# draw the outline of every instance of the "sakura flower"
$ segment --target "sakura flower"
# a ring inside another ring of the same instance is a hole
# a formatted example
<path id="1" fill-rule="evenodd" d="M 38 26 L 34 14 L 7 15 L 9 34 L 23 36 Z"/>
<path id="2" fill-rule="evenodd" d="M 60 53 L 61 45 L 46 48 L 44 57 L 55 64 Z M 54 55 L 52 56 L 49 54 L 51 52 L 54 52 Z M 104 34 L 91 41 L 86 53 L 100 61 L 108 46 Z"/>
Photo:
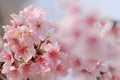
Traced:
<path id="1" fill-rule="evenodd" d="M 23 79 L 23 78 L 18 69 L 17 69 L 12 66 L 9 68 L 11 69 L 7 76 L 7 78 L 8 76 L 10 80 L 19 80 Z"/>
<path id="2" fill-rule="evenodd" d="M 56 66 L 56 74 L 61 74 L 59 75 L 66 76 L 68 74 L 68 70 L 66 64 L 62 62 L 60 63 Z"/>
<path id="3" fill-rule="evenodd" d="M 35 7 L 32 5 L 27 7 L 22 11 L 20 11 L 20 17 L 23 17 L 25 19 L 26 17 L 26 21 L 29 21 L 33 19 L 35 20 L 35 19 L 40 18 L 38 20 L 44 19 L 45 17 L 45 13 L 43 9 L 38 7 Z M 36 22 L 37 22 L 38 21 L 36 21 Z"/>
<path id="4" fill-rule="evenodd" d="M 22 19 L 19 15 L 13 14 L 10 16 L 14 19 L 10 21 L 12 22 L 11 23 L 16 27 L 23 24 L 24 22 L 23 17 Z"/>
<path id="5" fill-rule="evenodd" d="M 17 51 L 13 51 L 17 54 L 14 55 L 17 60 L 21 58 L 23 58 L 26 62 L 30 61 L 28 60 L 35 56 L 35 52 L 34 48 L 29 48 L 25 46 L 21 45 L 23 46 L 19 46 L 17 50 L 16 48 Z"/>

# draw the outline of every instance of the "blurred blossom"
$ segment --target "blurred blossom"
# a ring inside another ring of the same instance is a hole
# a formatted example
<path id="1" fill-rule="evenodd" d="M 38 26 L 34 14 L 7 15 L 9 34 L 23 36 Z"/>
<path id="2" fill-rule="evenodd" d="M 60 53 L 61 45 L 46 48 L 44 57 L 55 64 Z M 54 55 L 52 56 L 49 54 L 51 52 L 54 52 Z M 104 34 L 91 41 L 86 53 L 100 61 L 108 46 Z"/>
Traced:
<path id="1" fill-rule="evenodd" d="M 81 77 L 78 77 L 78 80 L 80 79 L 82 80 L 86 80 L 87 77 L 90 80 L 113 80 L 117 79 L 119 80 L 119 72 L 117 72 L 120 65 L 120 64 L 116 62 L 119 61 L 118 58 L 120 56 L 119 51 L 119 37 L 120 36 L 114 33 L 116 33 L 116 29 L 119 25 L 116 21 L 109 18 L 107 18 L 100 20 L 98 14 L 94 13 L 93 14 L 89 13 L 90 14 L 85 15 L 85 17 L 81 17 L 82 13 L 80 12 L 75 13 L 77 14 L 71 14 L 71 13 L 66 15 L 66 17 L 60 22 L 59 27 L 57 27 L 56 37 L 58 38 L 58 42 L 60 42 L 63 47 L 63 49 L 67 54 L 71 56 L 69 61 L 73 63 L 71 64 L 75 63 L 77 59 L 77 65 L 71 65 L 73 71 L 72 72 L 77 75 L 80 76 L 81 74 Z M 72 10 L 73 10 L 73 8 L 69 8 Z M 118 30 L 117 29 L 119 35 L 119 33 L 118 28 Z M 74 6 L 69 6 L 72 7 Z M 64 1 L 66 0 L 62 0 Z M 79 9 L 81 9 L 80 7 Z M 76 54 L 76 58 L 75 56 Z M 115 60 L 115 64 L 114 62 Z M 103 75 L 102 73 L 103 71 Z M 75 62 L 74 61 L 75 59 Z M 102 77 L 103 76 L 105 77 Z"/>

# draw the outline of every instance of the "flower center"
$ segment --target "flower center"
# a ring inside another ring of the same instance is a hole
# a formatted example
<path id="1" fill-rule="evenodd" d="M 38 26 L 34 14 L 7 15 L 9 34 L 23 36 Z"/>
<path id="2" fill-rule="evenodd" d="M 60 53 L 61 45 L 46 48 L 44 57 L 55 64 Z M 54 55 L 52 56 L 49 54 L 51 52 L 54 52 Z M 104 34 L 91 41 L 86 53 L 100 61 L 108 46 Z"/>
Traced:
<path id="1" fill-rule="evenodd" d="M 25 46 L 20 46 L 18 50 L 18 52 L 22 53 L 23 55 L 26 51 L 27 53 L 27 47 Z"/>

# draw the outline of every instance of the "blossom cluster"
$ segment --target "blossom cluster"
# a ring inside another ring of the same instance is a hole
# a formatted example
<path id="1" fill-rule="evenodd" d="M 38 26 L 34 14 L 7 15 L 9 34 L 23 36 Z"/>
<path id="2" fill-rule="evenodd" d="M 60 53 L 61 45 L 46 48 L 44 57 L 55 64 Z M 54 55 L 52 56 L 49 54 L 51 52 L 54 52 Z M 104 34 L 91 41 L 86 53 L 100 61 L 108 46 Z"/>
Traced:
<path id="1" fill-rule="evenodd" d="M 20 11 L 19 15 L 13 14 L 11 15 L 12 17 L 11 23 L 12 25 L 3 26 L 5 33 L 3 38 L 5 43 L 4 44 L 4 49 L 2 53 L 3 59 L 2 59 L 4 63 L 2 67 L 2 73 L 7 74 L 8 79 L 11 80 L 39 80 L 43 78 L 44 79 L 50 72 L 54 74 L 56 74 L 59 72 L 64 73 L 65 76 L 67 72 L 62 72 L 64 68 L 64 64 L 66 63 L 63 63 L 65 59 L 66 55 L 60 49 L 60 47 L 55 39 L 55 38 L 52 37 L 53 33 L 54 32 L 56 28 L 54 24 L 52 22 L 45 20 L 45 13 L 43 9 L 42 9 L 32 5 L 27 7 L 22 11 Z"/>

